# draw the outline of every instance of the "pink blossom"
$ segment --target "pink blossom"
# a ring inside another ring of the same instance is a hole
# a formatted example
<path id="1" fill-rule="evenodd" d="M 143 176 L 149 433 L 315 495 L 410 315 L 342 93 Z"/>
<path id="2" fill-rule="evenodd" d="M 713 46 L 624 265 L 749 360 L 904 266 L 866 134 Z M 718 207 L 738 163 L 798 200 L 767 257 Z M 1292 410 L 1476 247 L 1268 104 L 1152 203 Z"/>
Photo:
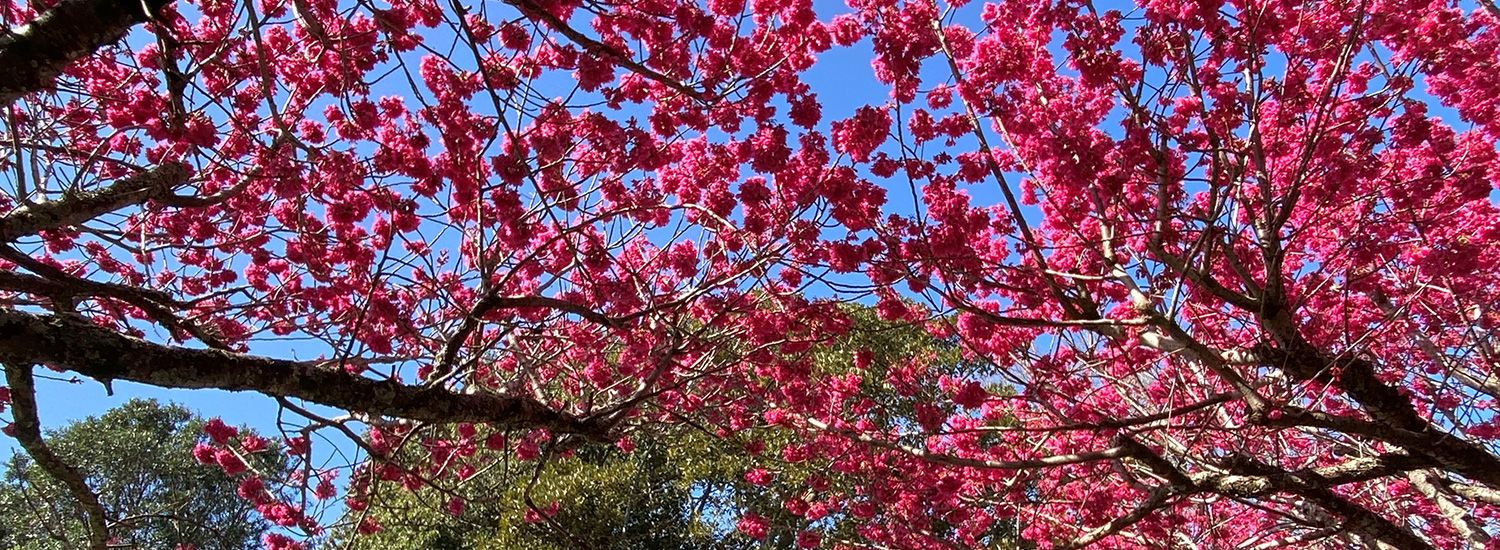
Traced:
<path id="1" fill-rule="evenodd" d="M 768 533 L 768 522 L 764 517 L 751 513 L 746 513 L 740 517 L 736 524 L 737 531 L 753 539 L 764 539 Z"/>
<path id="2" fill-rule="evenodd" d="M 226 425 L 220 418 L 214 418 L 207 421 L 203 426 L 203 430 L 214 444 L 222 445 L 237 436 L 238 431 L 236 428 Z"/>

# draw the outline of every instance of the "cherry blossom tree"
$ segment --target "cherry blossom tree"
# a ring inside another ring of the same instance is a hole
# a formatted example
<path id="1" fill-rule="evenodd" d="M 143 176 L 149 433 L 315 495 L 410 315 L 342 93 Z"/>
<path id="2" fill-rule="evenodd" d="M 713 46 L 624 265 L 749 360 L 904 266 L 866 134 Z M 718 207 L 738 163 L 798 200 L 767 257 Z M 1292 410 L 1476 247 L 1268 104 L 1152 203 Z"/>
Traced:
<path id="1" fill-rule="evenodd" d="M 1500 218 L 1493 195 L 1500 168 L 1500 10 L 1489 0 L 1208 1 L 852 0 L 845 6 L 799 0 L 438 2 L 434 0 L 63 0 L 5 4 L 0 49 L 0 102 L 5 106 L 0 208 L 0 346 L 14 438 L 90 512 L 91 547 L 108 547 L 112 517 L 39 436 L 34 371 L 53 368 L 98 381 L 256 392 L 278 400 L 286 433 L 280 446 L 215 423 L 194 457 L 242 478 L 241 494 L 282 530 L 264 541 L 271 548 L 301 548 L 339 521 L 379 530 L 363 499 L 373 479 L 443 493 L 499 459 L 544 462 L 593 441 L 630 451 L 633 430 L 691 426 L 774 464 L 818 465 L 854 483 L 808 481 L 784 494 L 784 510 L 736 510 L 735 525 L 753 540 L 789 513 L 805 520 L 796 544 L 811 548 L 967 548 L 1003 522 L 1040 547 L 1492 547 L 1500 530 L 1500 379 L 1492 336 L 1500 319 Z M 848 303 L 872 304 L 884 322 L 911 325 L 962 350 L 957 362 L 919 353 L 886 361 L 855 345 L 841 369 L 820 368 L 814 356 L 859 329 Z M 876 101 L 853 101 L 823 73 L 872 75 L 885 91 Z M 287 452 L 298 473 L 279 477 L 247 467 L 249 454 Z M 360 455 L 332 465 L 312 446 L 330 436 L 350 440 Z M 528 518 L 549 522 L 548 503 L 528 503 Z M 869 66 L 818 63 L 850 52 Z"/>

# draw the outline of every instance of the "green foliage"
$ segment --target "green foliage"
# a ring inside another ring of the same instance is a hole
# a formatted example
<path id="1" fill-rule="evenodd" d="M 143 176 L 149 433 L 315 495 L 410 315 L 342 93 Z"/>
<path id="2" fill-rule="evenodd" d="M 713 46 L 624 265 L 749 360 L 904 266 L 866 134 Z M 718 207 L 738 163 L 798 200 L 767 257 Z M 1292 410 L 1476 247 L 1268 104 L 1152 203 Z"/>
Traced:
<path id="1" fill-rule="evenodd" d="M 190 453 L 205 422 L 184 407 L 147 400 L 132 400 L 98 417 L 91 417 L 48 432 L 44 437 L 54 452 L 83 473 L 89 486 L 95 490 L 109 518 L 116 522 L 112 532 L 122 546 L 138 548 L 169 549 L 188 543 L 201 550 L 255 548 L 267 525 L 254 514 L 251 505 L 235 495 L 236 483 L 217 469 L 196 464 Z M 34 550 L 86 547 L 84 514 L 66 489 L 19 452 L 8 461 L 0 486 L 0 547 Z"/>
<path id="2" fill-rule="evenodd" d="M 457 518 L 445 512 L 448 495 L 431 488 L 410 492 L 388 483 L 371 500 L 371 512 L 385 528 L 377 534 L 344 539 L 354 548 L 385 549 L 469 548 L 559 550 L 580 548 L 685 550 L 728 548 L 715 527 L 693 516 L 693 482 L 674 459 L 675 452 L 656 440 L 648 440 L 628 456 L 606 445 L 588 445 L 576 450 L 571 457 L 546 460 L 540 473 L 535 462 L 502 462 L 456 489 L 468 504 Z M 548 521 L 535 512 L 527 521 L 528 498 L 541 511 L 558 506 Z"/>

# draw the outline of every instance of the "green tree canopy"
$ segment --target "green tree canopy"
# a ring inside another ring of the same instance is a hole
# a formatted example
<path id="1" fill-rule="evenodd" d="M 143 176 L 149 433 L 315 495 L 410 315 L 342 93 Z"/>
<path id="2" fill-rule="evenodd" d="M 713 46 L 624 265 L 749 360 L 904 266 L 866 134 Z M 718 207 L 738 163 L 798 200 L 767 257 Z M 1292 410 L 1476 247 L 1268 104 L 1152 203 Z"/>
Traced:
<path id="1" fill-rule="evenodd" d="M 268 524 L 253 513 L 253 505 L 235 495 L 236 482 L 217 469 L 196 464 L 189 452 L 200 436 L 204 421 L 182 406 L 134 399 L 97 417 L 90 417 L 46 433 L 46 441 L 56 454 L 83 473 L 87 484 L 96 492 L 115 529 L 116 543 L 125 548 L 170 549 L 185 545 L 204 550 L 255 548 Z M 43 550 L 85 547 L 87 541 L 84 514 L 65 488 L 19 452 L 9 459 L 0 487 L 0 548 Z"/>

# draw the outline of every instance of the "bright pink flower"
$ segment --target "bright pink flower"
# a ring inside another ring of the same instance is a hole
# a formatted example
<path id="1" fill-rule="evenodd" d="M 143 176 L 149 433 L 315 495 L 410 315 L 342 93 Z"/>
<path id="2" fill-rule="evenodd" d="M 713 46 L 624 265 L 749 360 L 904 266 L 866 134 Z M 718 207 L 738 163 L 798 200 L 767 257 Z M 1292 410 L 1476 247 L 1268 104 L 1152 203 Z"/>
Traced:
<path id="1" fill-rule="evenodd" d="M 266 550 L 305 550 L 306 546 L 302 543 L 296 541 L 284 535 L 276 533 L 266 533 L 262 538 Z"/>
<path id="2" fill-rule="evenodd" d="M 194 446 L 191 452 L 195 460 L 201 464 L 215 464 L 217 461 L 216 455 L 218 450 L 209 444 L 200 442 Z"/>
<path id="3" fill-rule="evenodd" d="M 220 449 L 214 455 L 214 462 L 219 465 L 226 475 L 233 476 L 246 471 L 247 467 L 237 453 L 227 449 Z"/>
<path id="4" fill-rule="evenodd" d="M 241 498 L 256 504 L 262 504 L 268 501 L 271 497 L 265 488 L 264 483 L 258 476 L 245 476 L 239 483 L 236 490 L 236 494 Z"/>
<path id="5" fill-rule="evenodd" d="M 254 434 L 247 434 L 240 439 L 241 448 L 244 452 L 254 454 L 265 450 L 269 447 L 267 440 Z"/>
<path id="6" fill-rule="evenodd" d="M 357 533 L 363 535 L 368 535 L 377 533 L 383 530 L 383 527 L 373 517 L 365 516 L 360 522 L 357 527 Z"/>
<path id="7" fill-rule="evenodd" d="M 768 522 L 764 517 L 751 513 L 744 513 L 736 523 L 736 529 L 741 533 L 753 539 L 764 539 L 768 533 Z"/>
<path id="8" fill-rule="evenodd" d="M 759 486 L 764 486 L 769 484 L 773 476 L 769 471 L 759 468 L 748 470 L 744 475 L 744 479 L 752 485 Z"/>
<path id="9" fill-rule="evenodd" d="M 308 440 L 304 437 L 300 436 L 294 436 L 286 440 L 287 452 L 292 455 L 297 456 L 306 456 L 309 450 Z"/>
<path id="10" fill-rule="evenodd" d="M 972 409 L 979 408 L 989 397 L 989 393 L 978 382 L 968 381 L 961 384 L 953 396 L 953 402 L 965 408 Z"/>
<path id="11" fill-rule="evenodd" d="M 203 430 L 214 444 L 221 445 L 225 444 L 236 436 L 238 432 L 236 428 L 226 425 L 220 418 L 213 418 L 204 423 Z"/>
<path id="12" fill-rule="evenodd" d="M 314 488 L 313 493 L 315 497 L 321 500 L 329 499 L 337 495 L 337 490 L 329 480 L 323 479 L 318 482 Z"/>

